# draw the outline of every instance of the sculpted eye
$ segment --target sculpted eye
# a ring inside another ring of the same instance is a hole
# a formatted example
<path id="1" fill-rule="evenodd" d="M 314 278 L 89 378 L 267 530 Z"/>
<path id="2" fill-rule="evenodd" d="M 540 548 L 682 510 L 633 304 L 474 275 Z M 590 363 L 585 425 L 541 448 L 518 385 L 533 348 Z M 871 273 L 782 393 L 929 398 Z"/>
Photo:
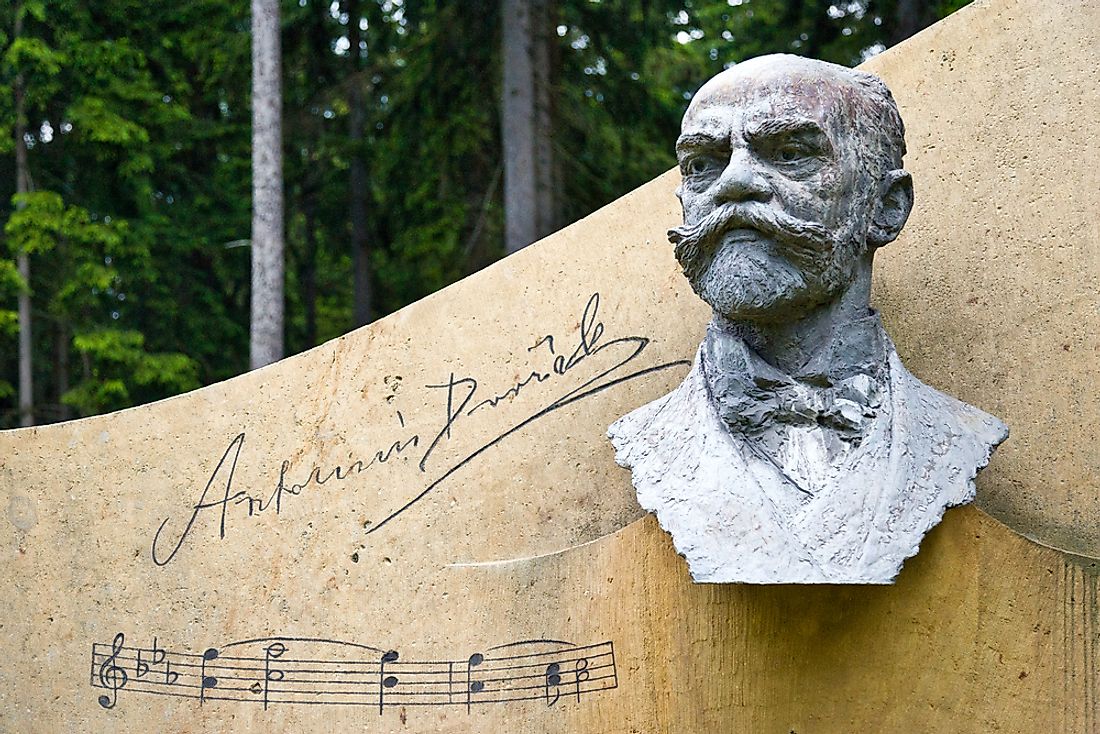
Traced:
<path id="1" fill-rule="evenodd" d="M 780 161 L 788 163 L 797 161 L 807 156 L 806 153 L 800 146 L 794 145 L 786 145 L 777 150 L 777 157 Z"/>
<path id="2" fill-rule="evenodd" d="M 716 170 L 720 164 L 716 159 L 710 156 L 701 155 L 694 156 L 686 161 L 684 165 L 684 172 L 691 175 L 707 173 Z"/>

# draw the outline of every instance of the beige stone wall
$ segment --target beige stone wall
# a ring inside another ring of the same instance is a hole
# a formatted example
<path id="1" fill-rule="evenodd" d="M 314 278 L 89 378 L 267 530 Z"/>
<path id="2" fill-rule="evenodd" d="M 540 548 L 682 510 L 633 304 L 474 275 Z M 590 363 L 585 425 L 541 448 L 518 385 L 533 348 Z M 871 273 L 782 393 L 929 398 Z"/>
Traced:
<path id="1" fill-rule="evenodd" d="M 908 366 L 923 379 L 1008 420 L 1014 431 L 980 481 L 980 507 L 951 511 L 892 588 L 696 586 L 658 526 L 635 505 L 628 474 L 614 465 L 604 432 L 610 420 L 672 388 L 685 372 L 708 315 L 678 273 L 662 232 L 678 219 L 671 173 L 532 248 L 380 322 L 268 368 L 162 403 L 63 425 L 0 433 L 0 590 L 7 608 L 0 624 L 0 731 L 23 732 L 840 732 L 1097 732 L 1097 474 L 1098 220 L 1096 216 L 1100 11 L 1090 0 L 1056 3 L 997 0 L 977 3 L 870 64 L 891 82 L 907 120 L 918 207 L 904 236 L 881 256 L 875 298 Z M 287 700 L 358 701 L 361 705 L 308 705 Z M 155 662 L 154 636 L 174 669 Z M 342 646 L 302 638 L 348 641 L 373 648 Z M 212 672 L 219 683 L 203 690 L 200 676 Z M 139 678 L 137 647 L 151 670 Z M 384 670 L 382 652 L 400 653 Z"/>

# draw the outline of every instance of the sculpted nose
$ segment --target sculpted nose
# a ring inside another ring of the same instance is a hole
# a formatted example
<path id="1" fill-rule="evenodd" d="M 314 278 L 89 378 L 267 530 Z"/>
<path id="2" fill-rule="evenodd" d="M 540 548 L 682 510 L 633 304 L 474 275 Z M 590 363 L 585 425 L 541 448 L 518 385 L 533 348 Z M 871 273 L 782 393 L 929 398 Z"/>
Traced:
<path id="1" fill-rule="evenodd" d="M 771 185 L 758 168 L 756 162 L 747 151 L 734 151 L 728 164 L 714 186 L 715 197 L 721 203 L 729 201 L 767 201 L 772 195 Z"/>

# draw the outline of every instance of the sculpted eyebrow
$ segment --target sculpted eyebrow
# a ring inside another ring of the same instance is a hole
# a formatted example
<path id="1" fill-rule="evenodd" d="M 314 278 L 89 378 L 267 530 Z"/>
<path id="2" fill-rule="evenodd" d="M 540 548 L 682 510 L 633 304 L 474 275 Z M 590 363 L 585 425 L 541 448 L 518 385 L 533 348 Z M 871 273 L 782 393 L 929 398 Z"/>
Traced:
<path id="1" fill-rule="evenodd" d="M 722 138 L 707 134 L 699 133 L 687 133 L 680 136 L 676 143 L 676 149 L 678 153 L 682 152 L 686 149 L 703 148 L 721 148 L 727 145 L 727 141 Z"/>
<path id="2" fill-rule="evenodd" d="M 764 120 L 747 130 L 745 136 L 751 140 L 757 140 L 799 134 L 805 134 L 816 135 L 828 142 L 828 137 L 819 124 L 809 118 L 774 118 Z"/>

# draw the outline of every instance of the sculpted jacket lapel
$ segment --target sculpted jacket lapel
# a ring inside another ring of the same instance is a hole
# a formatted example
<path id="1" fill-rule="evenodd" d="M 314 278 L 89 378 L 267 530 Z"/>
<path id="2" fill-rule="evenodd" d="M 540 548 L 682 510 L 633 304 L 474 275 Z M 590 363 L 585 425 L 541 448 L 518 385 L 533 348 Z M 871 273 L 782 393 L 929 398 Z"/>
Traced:
<path id="1" fill-rule="evenodd" d="M 894 387 L 891 380 L 889 393 L 869 431 L 860 444 L 835 471 L 831 486 L 819 489 L 811 501 L 792 518 L 793 531 L 801 538 L 828 580 L 840 583 L 874 582 L 864 577 L 863 560 L 868 553 L 869 533 L 881 508 L 882 500 L 905 472 L 900 465 L 906 452 L 897 444 L 895 427 L 899 417 L 893 401 Z"/>
<path id="2" fill-rule="evenodd" d="M 797 489 L 788 486 L 790 497 L 764 491 L 765 484 L 785 481 L 776 466 L 756 455 L 740 438 L 731 435 L 712 405 L 698 358 L 687 378 L 673 393 L 634 411 L 613 424 L 609 431 L 618 464 L 631 469 L 640 504 L 657 515 L 660 524 L 671 534 L 677 551 L 686 558 L 695 581 L 765 583 L 823 581 L 822 572 L 784 520 L 799 502 Z M 676 489 L 691 486 L 690 497 L 675 496 Z"/>
<path id="3" fill-rule="evenodd" d="M 890 344 L 889 355 L 889 397 L 887 410 L 877 421 L 835 488 L 814 498 L 795 518 L 792 527 L 828 580 L 839 583 L 891 583 L 906 559 L 916 554 L 923 536 L 941 520 L 946 509 L 973 500 L 975 474 L 988 463 L 991 452 L 1008 434 L 1000 420 L 923 384 L 907 371 Z"/>
<path id="4" fill-rule="evenodd" d="M 975 494 L 974 478 L 988 463 L 994 449 L 1008 437 L 1008 429 L 999 419 L 922 383 L 905 368 L 892 348 L 890 356 L 894 415 L 890 470 L 883 486 L 886 490 L 882 494 L 870 523 L 861 565 L 866 574 L 888 581 L 896 575 L 905 559 L 916 554 L 923 536 L 941 520 L 946 509 L 972 501 Z"/>

